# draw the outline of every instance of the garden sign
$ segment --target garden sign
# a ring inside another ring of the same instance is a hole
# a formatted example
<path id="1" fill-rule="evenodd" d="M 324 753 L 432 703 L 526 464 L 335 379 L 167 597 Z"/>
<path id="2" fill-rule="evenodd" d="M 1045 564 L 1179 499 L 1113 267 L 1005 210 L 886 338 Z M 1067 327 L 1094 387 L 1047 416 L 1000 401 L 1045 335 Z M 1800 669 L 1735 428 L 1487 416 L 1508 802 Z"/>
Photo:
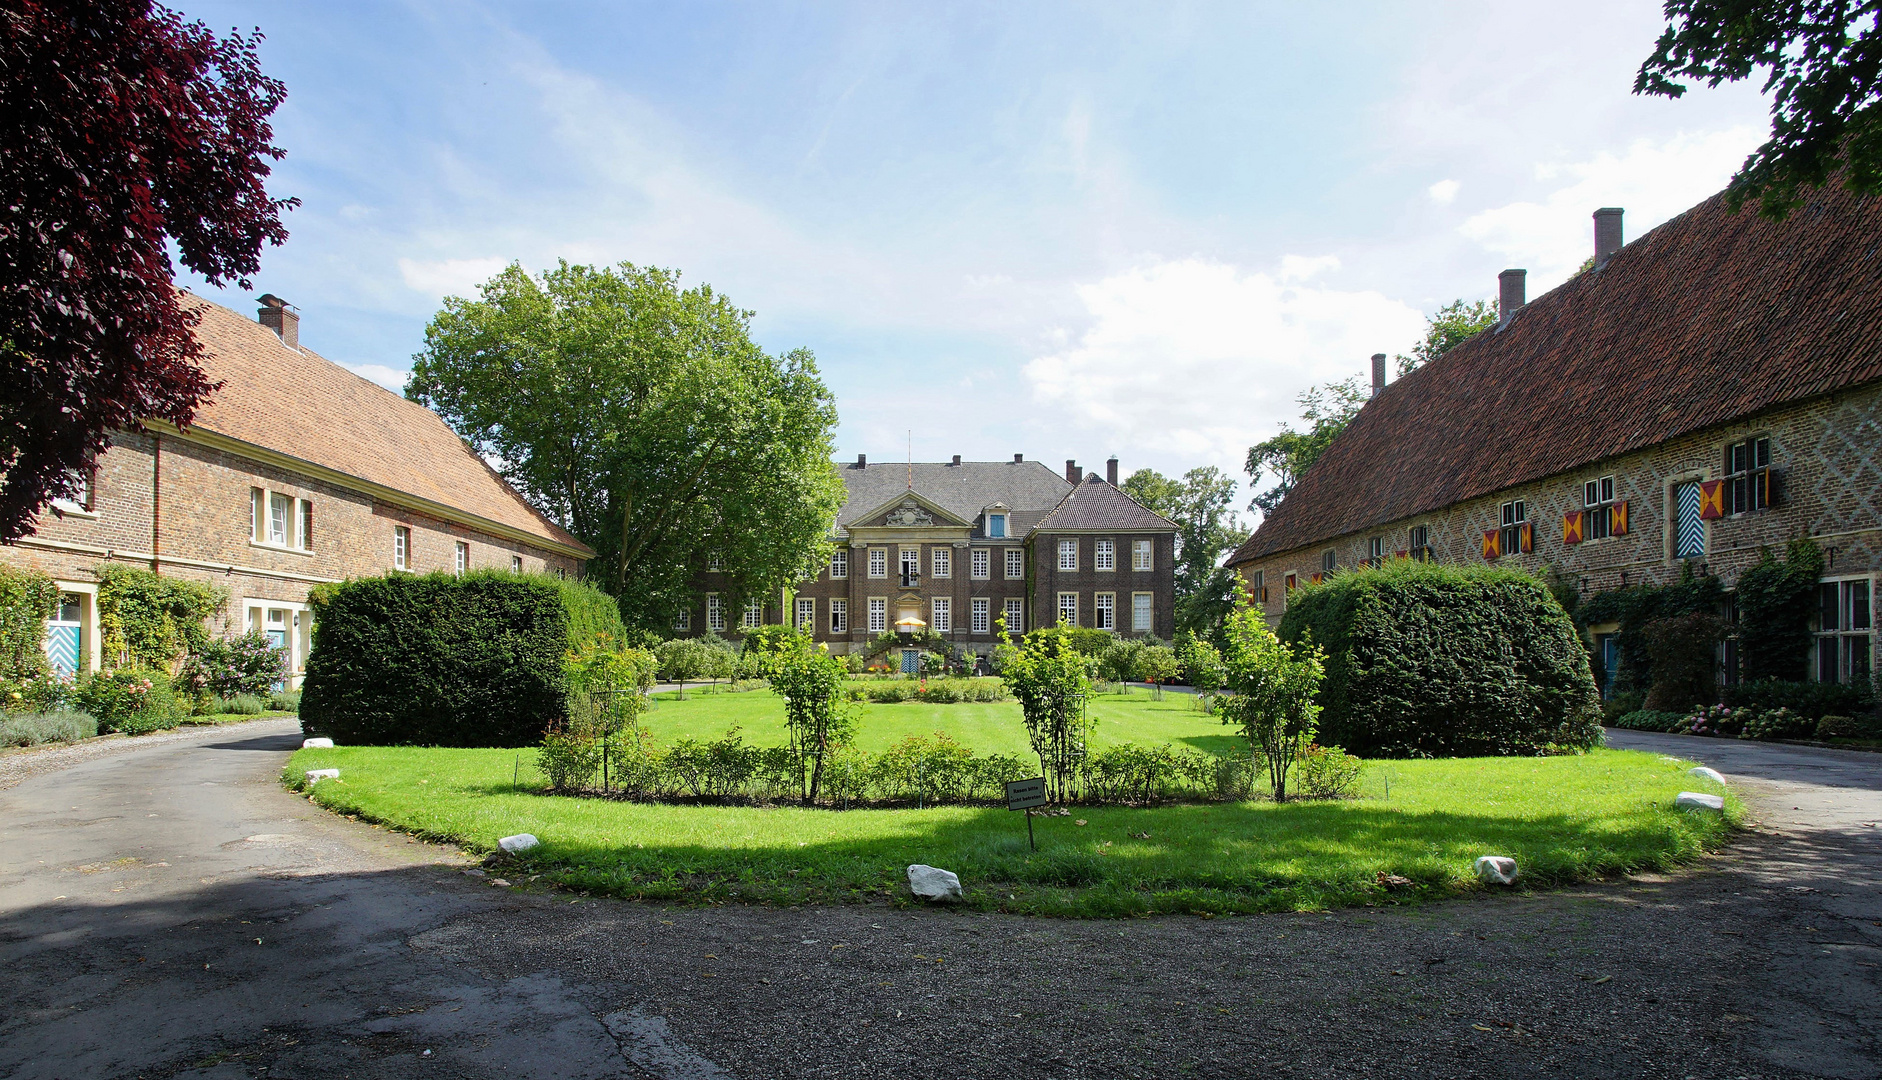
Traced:
<path id="1" fill-rule="evenodd" d="M 1034 839 L 1031 809 L 1047 805 L 1044 776 L 1005 783 L 1005 792 L 1009 810 L 1025 810 L 1028 829 L 1029 846 L 1036 851 L 1036 843 Z"/>

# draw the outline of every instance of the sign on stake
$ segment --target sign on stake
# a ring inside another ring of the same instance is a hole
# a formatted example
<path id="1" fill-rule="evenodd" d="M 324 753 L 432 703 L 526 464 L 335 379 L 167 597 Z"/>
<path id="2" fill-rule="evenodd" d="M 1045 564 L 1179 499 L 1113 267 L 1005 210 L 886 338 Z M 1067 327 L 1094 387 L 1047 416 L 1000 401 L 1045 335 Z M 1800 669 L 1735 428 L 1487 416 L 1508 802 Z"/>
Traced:
<path id="1" fill-rule="evenodd" d="M 1044 776 L 1005 783 L 1005 792 L 1009 810 L 1025 811 L 1028 830 L 1029 847 L 1036 852 L 1031 809 L 1047 805 Z"/>

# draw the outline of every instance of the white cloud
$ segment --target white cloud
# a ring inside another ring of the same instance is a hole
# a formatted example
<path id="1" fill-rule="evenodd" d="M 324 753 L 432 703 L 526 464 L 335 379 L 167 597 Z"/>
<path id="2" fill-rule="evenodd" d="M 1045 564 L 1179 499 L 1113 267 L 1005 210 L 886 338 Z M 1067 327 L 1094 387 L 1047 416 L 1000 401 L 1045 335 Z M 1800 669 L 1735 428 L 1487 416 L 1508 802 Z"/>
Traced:
<path id="1" fill-rule="evenodd" d="M 1453 202 L 1460 188 L 1460 182 L 1453 179 L 1445 179 L 1428 186 L 1427 193 L 1432 201 L 1439 204 L 1449 204 Z"/>
<path id="2" fill-rule="evenodd" d="M 1763 139 L 1763 132 L 1746 125 L 1707 133 L 1677 135 L 1662 141 L 1638 139 L 1619 154 L 1603 152 L 1584 162 L 1543 164 L 1535 169 L 1538 180 L 1563 183 L 1538 201 L 1520 201 L 1475 213 L 1458 230 L 1488 250 L 1531 270 L 1531 296 L 1565 279 L 1593 253 L 1592 211 L 1609 205 L 1625 208 L 1626 233 L 1630 240 L 1720 190 L 1745 157 Z"/>
<path id="3" fill-rule="evenodd" d="M 403 393 L 405 383 L 410 373 L 406 370 L 400 370 L 377 364 L 343 364 L 347 369 L 358 375 L 397 393 Z"/>
<path id="4" fill-rule="evenodd" d="M 475 296 L 476 288 L 504 269 L 508 261 L 499 257 L 420 260 L 402 257 L 397 260 L 399 272 L 407 287 L 434 297 L 442 297 L 448 295 Z"/>
<path id="5" fill-rule="evenodd" d="M 1076 426 L 1103 430 L 1113 444 L 1213 463 L 1237 473 L 1248 446 L 1273 434 L 1279 423 L 1296 417 L 1295 396 L 1309 385 L 1367 371 L 1369 354 L 1406 348 L 1423 329 L 1423 315 L 1414 308 L 1375 292 L 1302 284 L 1290 272 L 1332 269 L 1327 259 L 1284 259 L 1282 273 L 1246 273 L 1221 262 L 1193 258 L 1152 263 L 1078 288 L 1091 319 L 1088 328 L 1062 348 L 1033 359 L 1024 369 L 1036 401 L 1061 411 Z"/>

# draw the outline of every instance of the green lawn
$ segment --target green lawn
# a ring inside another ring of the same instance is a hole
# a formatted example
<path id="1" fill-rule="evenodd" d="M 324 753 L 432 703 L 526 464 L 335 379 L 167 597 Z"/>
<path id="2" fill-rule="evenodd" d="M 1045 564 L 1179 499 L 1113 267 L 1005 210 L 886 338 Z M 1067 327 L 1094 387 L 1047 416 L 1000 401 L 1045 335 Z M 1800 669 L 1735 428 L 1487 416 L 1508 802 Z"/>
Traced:
<path id="1" fill-rule="evenodd" d="M 1676 792 L 1708 786 L 1684 773 L 1689 765 L 1638 752 L 1602 750 L 1580 757 L 1382 762 L 1370 767 L 1361 798 L 1331 803 L 1178 805 L 1153 808 L 1073 808 L 1072 816 L 1038 819 L 1039 852 L 1028 851 L 1023 815 L 990 808 L 867 810 L 652 805 L 532 794 L 531 751 L 347 747 L 297 752 L 286 775 L 336 766 L 343 776 L 314 788 L 316 801 L 331 809 L 488 852 L 502 835 L 533 832 L 544 845 L 503 872 L 517 880 L 529 875 L 585 892 L 657 901 L 906 902 L 905 867 L 919 861 L 958 872 L 972 908 L 1073 916 L 1283 911 L 1445 896 L 1470 887 L 1471 863 L 1480 854 L 1506 854 L 1517 858 L 1526 884 L 1543 886 L 1677 864 L 1721 841 L 1743 810 L 1729 794 L 1726 818 L 1671 810 Z M 1374 883 L 1380 870 L 1412 878 L 1416 888 L 1388 895 Z M 525 789 L 511 793 L 512 774 L 519 766 Z M 941 706 L 951 716 L 972 706 Z M 1199 721 L 1182 730 L 1212 731 Z"/>
<path id="2" fill-rule="evenodd" d="M 977 753 L 1026 753 L 1029 749 L 1019 706 L 1011 701 L 999 703 L 928 704 L 924 703 L 864 704 L 854 744 L 861 749 L 876 753 L 910 735 L 929 737 L 942 730 Z M 1246 743 L 1215 716 L 1198 711 L 1195 696 L 1171 692 L 1154 701 L 1148 691 L 1139 689 L 1127 695 L 1101 695 L 1093 698 L 1089 713 L 1098 721 L 1091 738 L 1094 745 L 1175 743 L 1197 749 L 1223 751 Z M 641 721 L 658 742 L 666 744 L 678 738 L 715 739 L 736 725 L 747 742 L 762 745 L 783 745 L 787 741 L 783 721 L 783 700 L 767 689 L 733 693 L 720 689 L 689 688 L 683 701 L 672 691 L 655 695 L 655 707 Z"/>

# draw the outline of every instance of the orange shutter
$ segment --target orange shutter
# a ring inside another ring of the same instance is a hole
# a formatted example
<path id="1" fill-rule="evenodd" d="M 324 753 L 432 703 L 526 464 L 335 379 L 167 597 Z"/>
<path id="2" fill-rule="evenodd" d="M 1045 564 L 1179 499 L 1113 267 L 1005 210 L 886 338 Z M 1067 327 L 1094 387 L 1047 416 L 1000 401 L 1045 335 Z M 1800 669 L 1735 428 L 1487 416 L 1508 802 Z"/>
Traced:
<path id="1" fill-rule="evenodd" d="M 1724 503 L 1725 481 L 1718 480 L 1700 482 L 1701 503 L 1700 514 L 1701 520 L 1713 520 L 1724 517 Z"/>
<path id="2" fill-rule="evenodd" d="M 1493 529 L 1484 531 L 1482 541 L 1482 557 L 1487 560 L 1493 560 L 1499 557 L 1501 553 L 1500 546 L 1500 530 Z"/>
<path id="3" fill-rule="evenodd" d="M 1627 535 L 1628 530 L 1628 518 L 1629 502 L 1621 501 L 1614 504 L 1611 509 L 1611 534 L 1615 536 Z"/>
<path id="4" fill-rule="evenodd" d="M 1563 544 L 1568 545 L 1583 543 L 1585 527 L 1583 511 L 1570 511 L 1564 514 L 1563 523 Z"/>
<path id="5" fill-rule="evenodd" d="M 1316 572 L 1310 575 L 1310 582 L 1313 584 L 1318 584 L 1322 582 L 1324 577 L 1323 573 L 1319 572 Z"/>
<path id="6" fill-rule="evenodd" d="M 1532 553 L 1534 545 L 1533 525 L 1525 522 L 1520 528 L 1520 549 L 1522 553 Z"/>
<path id="7" fill-rule="evenodd" d="M 1404 549 L 1396 550 L 1394 557 L 1401 560 L 1409 558 L 1409 551 Z"/>

